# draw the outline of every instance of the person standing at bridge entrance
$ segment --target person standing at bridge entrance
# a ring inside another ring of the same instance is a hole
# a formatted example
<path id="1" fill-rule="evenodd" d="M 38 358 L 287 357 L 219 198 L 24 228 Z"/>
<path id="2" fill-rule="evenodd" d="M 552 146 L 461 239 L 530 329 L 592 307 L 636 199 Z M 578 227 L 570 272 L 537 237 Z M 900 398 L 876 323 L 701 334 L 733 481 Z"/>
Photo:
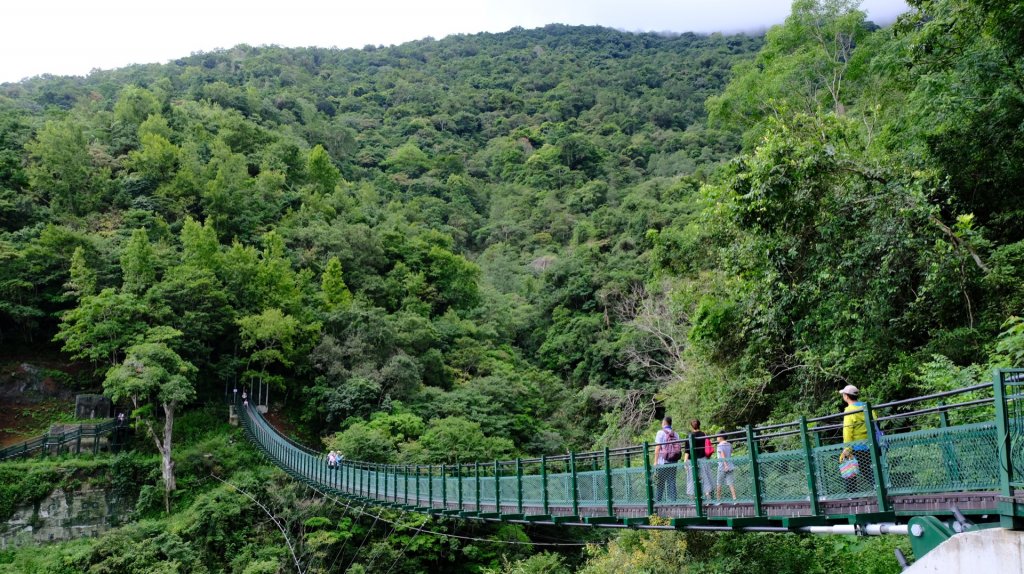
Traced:
<path id="1" fill-rule="evenodd" d="M 873 476 L 871 464 L 866 423 L 863 409 L 864 403 L 859 400 L 859 389 L 852 385 L 848 385 L 839 392 L 847 406 L 844 411 L 843 424 L 843 436 L 844 448 L 839 458 L 841 464 L 851 459 L 856 461 L 856 472 L 848 476 L 844 476 L 845 489 L 849 493 L 853 493 L 871 491 L 873 486 Z"/>
<path id="2" fill-rule="evenodd" d="M 679 435 L 672 430 L 672 418 L 666 416 L 662 422 L 662 429 L 656 434 L 654 455 L 655 459 L 656 501 L 661 502 L 667 492 L 669 501 L 675 501 L 677 497 L 676 480 L 676 464 L 681 458 L 682 448 Z"/>

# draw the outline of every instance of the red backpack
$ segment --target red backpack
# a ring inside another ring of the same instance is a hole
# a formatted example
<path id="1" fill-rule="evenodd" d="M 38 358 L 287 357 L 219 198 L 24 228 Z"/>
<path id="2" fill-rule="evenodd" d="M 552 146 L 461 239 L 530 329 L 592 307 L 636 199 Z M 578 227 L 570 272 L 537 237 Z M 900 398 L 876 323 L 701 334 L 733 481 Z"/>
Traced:
<path id="1" fill-rule="evenodd" d="M 715 448 L 712 441 L 710 437 L 706 437 L 705 441 L 704 449 L 706 458 L 711 458 L 715 452 Z"/>

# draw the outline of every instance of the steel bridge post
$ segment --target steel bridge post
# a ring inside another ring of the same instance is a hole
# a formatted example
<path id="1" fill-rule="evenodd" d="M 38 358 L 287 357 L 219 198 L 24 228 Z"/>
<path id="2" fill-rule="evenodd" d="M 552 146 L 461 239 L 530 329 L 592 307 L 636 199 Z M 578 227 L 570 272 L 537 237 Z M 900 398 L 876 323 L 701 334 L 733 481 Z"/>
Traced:
<path id="1" fill-rule="evenodd" d="M 496 459 L 493 463 L 494 472 L 495 488 L 495 492 L 496 512 L 500 514 L 501 512 L 500 488 L 501 484 L 499 473 L 499 463 Z"/>
<path id="2" fill-rule="evenodd" d="M 996 417 L 997 447 L 998 466 L 1000 477 L 1000 493 L 1003 499 L 999 504 L 1000 523 L 1004 528 L 1021 529 L 1024 525 L 1018 508 L 1020 505 L 1014 499 L 1014 484 L 1015 478 L 1012 453 L 1012 431 L 1010 427 L 1008 398 L 1001 370 L 996 369 L 993 373 L 993 387 Z"/>
<path id="3" fill-rule="evenodd" d="M 447 511 L 447 496 L 446 473 L 446 465 L 442 464 L 440 469 L 441 477 L 442 503 L 442 509 Z"/>
<path id="4" fill-rule="evenodd" d="M 653 487 L 649 447 L 649 443 L 645 441 L 642 445 L 643 453 L 644 471 L 647 511 L 647 516 L 652 516 L 655 514 L 654 501 L 654 491 Z"/>
<path id="5" fill-rule="evenodd" d="M 522 479 L 523 479 L 521 458 L 515 458 L 516 468 L 517 490 L 517 512 L 521 514 L 523 513 L 523 488 Z"/>
<path id="6" fill-rule="evenodd" d="M 753 426 L 747 425 L 745 429 L 747 444 L 750 456 L 754 504 L 754 509 L 755 515 L 759 517 L 763 516 L 762 497 L 761 485 L 757 450 L 754 435 Z"/>
<path id="7" fill-rule="evenodd" d="M 999 460 L 998 465 L 1000 477 L 1000 492 L 1003 497 L 1009 498 L 1013 496 L 1013 489 L 1012 484 L 1014 480 L 1013 469 L 1011 435 L 1009 424 L 1008 408 L 1006 390 L 1000 373 L 997 369 L 994 373 L 993 386 L 995 404 L 997 439 L 999 443 L 997 447 L 997 453 Z"/>
<path id="8" fill-rule="evenodd" d="M 612 480 L 612 473 L 611 469 L 609 448 L 605 447 L 603 452 L 604 458 L 605 482 L 605 486 L 607 502 L 607 508 L 608 516 L 615 516 L 614 509 L 614 504 Z"/>
<path id="9" fill-rule="evenodd" d="M 548 483 L 546 459 L 546 455 L 542 455 L 540 463 L 542 494 L 542 514 L 547 515 L 549 514 L 549 504 Z"/>
<path id="10" fill-rule="evenodd" d="M 462 465 L 457 462 L 456 465 L 457 491 L 458 505 L 457 509 L 461 512 L 464 510 L 463 489 L 462 478 Z"/>
<path id="11" fill-rule="evenodd" d="M 579 502 L 578 481 L 576 465 L 576 453 L 571 450 L 569 459 L 570 465 L 571 483 L 570 481 L 571 490 L 572 512 L 573 516 L 579 516 Z"/>
<path id="12" fill-rule="evenodd" d="M 875 435 L 874 416 L 869 402 L 865 402 L 863 407 L 868 440 L 868 444 L 875 483 L 875 492 L 879 511 L 882 512 L 892 511 L 892 505 L 888 498 L 885 480 L 886 473 L 882 466 L 883 459 L 880 446 Z"/>
<path id="13" fill-rule="evenodd" d="M 631 490 L 631 476 L 628 470 L 625 472 L 624 488 L 625 492 L 624 495 L 624 499 L 628 501 L 631 500 L 632 495 Z M 629 469 L 631 466 L 631 458 L 629 450 L 624 451 L 624 468 Z"/>
<path id="14" fill-rule="evenodd" d="M 420 493 L 421 495 L 420 486 L 420 465 L 415 465 L 415 473 L 416 477 L 415 482 L 416 482 L 415 486 L 416 506 L 419 507 L 421 506 L 420 501 Z"/>
<path id="15" fill-rule="evenodd" d="M 403 465 L 404 496 L 405 505 L 409 505 L 409 465 Z"/>
<path id="16" fill-rule="evenodd" d="M 806 416 L 801 415 L 799 420 L 801 441 L 804 453 L 805 462 L 807 473 L 806 477 L 808 488 L 811 515 L 818 516 L 820 512 L 817 488 L 815 477 L 816 475 L 813 452 L 809 436 Z"/>
<path id="17" fill-rule="evenodd" d="M 688 437 L 688 444 L 691 466 L 691 474 L 693 487 L 693 492 L 696 515 L 699 518 L 704 518 L 706 514 L 703 508 L 703 486 L 700 480 L 700 471 L 699 467 L 700 461 L 696 456 L 696 441 L 692 435 Z M 704 448 L 702 444 L 701 448 Z"/>
<path id="18" fill-rule="evenodd" d="M 479 513 L 481 510 L 481 493 L 480 489 L 481 485 L 480 470 L 480 466 L 478 461 L 474 463 L 475 487 L 475 511 Z"/>

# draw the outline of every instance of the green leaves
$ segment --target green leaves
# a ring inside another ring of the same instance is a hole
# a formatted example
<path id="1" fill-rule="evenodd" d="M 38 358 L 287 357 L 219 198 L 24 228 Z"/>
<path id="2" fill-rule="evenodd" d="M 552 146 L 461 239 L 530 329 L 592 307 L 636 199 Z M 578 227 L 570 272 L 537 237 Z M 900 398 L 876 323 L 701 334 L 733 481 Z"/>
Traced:
<path id="1" fill-rule="evenodd" d="M 104 392 L 116 402 L 131 399 L 137 404 L 145 401 L 151 395 L 163 404 L 185 404 L 194 398 L 195 392 L 192 382 L 197 371 L 191 363 L 185 361 L 164 342 L 152 342 L 148 341 L 134 345 L 125 350 L 125 361 L 120 365 L 110 369 L 104 381 Z M 159 341 L 166 337 L 153 337 Z"/>
<path id="2" fill-rule="evenodd" d="M 328 262 L 323 274 L 321 282 L 321 291 L 325 307 L 329 311 L 342 310 L 346 309 L 351 305 L 352 299 L 352 295 L 345 283 L 342 276 L 342 268 L 340 260 L 336 257 L 332 257 Z"/>
<path id="3" fill-rule="evenodd" d="M 146 318 L 151 310 L 140 298 L 129 292 L 120 292 L 108 287 L 95 295 L 83 297 L 78 306 L 63 315 L 59 330 L 54 339 L 64 342 L 63 350 L 69 352 L 73 358 L 86 359 L 97 365 L 104 362 L 110 365 L 119 363 L 127 348 L 136 342 L 148 328 Z"/>

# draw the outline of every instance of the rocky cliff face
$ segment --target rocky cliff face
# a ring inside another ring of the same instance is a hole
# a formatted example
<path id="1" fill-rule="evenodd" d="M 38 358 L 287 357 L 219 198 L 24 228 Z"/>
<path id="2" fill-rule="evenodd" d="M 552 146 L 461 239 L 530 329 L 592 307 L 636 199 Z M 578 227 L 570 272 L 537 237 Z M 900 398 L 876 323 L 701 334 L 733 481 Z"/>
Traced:
<path id="1" fill-rule="evenodd" d="M 49 496 L 38 503 L 18 507 L 11 518 L 0 525 L 0 550 L 28 544 L 42 544 L 98 535 L 132 519 L 134 502 L 110 490 L 84 487 L 76 490 L 55 489 Z"/>

